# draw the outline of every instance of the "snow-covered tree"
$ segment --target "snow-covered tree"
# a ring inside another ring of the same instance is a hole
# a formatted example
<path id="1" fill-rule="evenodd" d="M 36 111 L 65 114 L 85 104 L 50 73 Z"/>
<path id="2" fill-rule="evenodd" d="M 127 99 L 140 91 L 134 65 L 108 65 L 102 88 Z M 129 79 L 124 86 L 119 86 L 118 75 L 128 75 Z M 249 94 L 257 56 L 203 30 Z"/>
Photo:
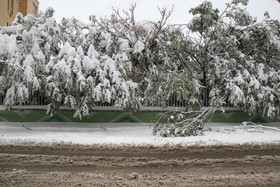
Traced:
<path id="1" fill-rule="evenodd" d="M 217 9 L 213 9 L 211 3 L 206 1 L 190 11 L 195 15 L 194 19 L 189 23 L 189 28 L 197 37 L 192 40 L 197 52 L 193 54 L 201 70 L 202 78 L 200 81 L 207 91 L 206 96 L 210 98 L 210 102 L 205 104 L 217 107 L 222 106 L 227 103 L 237 107 L 241 107 L 245 110 L 251 113 L 261 113 L 269 117 L 273 117 L 279 113 L 279 70 L 277 69 L 279 62 L 279 29 L 279 22 L 276 20 L 272 20 L 267 17 L 261 24 L 254 20 L 245 9 L 238 6 L 241 3 L 246 6 L 249 1 L 243 0 L 226 3 L 227 7 L 224 12 L 220 13 Z"/>
<path id="2" fill-rule="evenodd" d="M 90 45 L 88 51 L 84 52 L 82 47 L 78 45 L 77 49 L 69 43 L 65 43 L 57 57 L 51 60 L 47 66 L 49 73 L 47 80 L 46 88 L 48 97 L 51 102 L 48 108 L 48 112 L 52 114 L 55 108 L 64 105 L 71 107 L 71 108 L 78 107 L 75 113 L 74 117 L 78 117 L 81 118 L 89 114 L 89 112 L 94 106 L 96 102 L 109 103 L 113 103 L 114 106 L 133 108 L 139 108 L 139 104 L 137 98 L 137 93 L 138 85 L 127 77 L 127 73 L 131 71 L 131 65 L 125 53 L 116 54 L 111 57 L 107 55 L 102 55 L 97 51 L 95 49 L 93 45 Z"/>
<path id="3" fill-rule="evenodd" d="M 269 117 L 273 117 L 279 115 L 279 68 L 280 52 L 279 43 L 280 39 L 279 26 L 279 22 L 276 20 L 272 20 L 267 17 L 260 23 L 253 19 L 244 9 L 240 9 L 233 6 L 232 5 L 231 10 L 234 14 L 228 13 L 227 16 L 233 20 L 231 24 L 227 30 L 230 35 L 231 40 L 227 42 L 228 47 L 227 56 L 222 60 L 229 60 L 232 65 L 227 70 L 228 77 L 225 85 L 228 102 L 236 106 L 242 107 L 246 111 L 252 114 L 261 113 Z"/>
<path id="4" fill-rule="evenodd" d="M 64 18 L 62 19 L 60 24 L 59 25 L 62 37 L 62 41 L 70 43 L 73 46 L 80 46 L 84 47 L 84 46 L 86 43 L 86 34 L 89 32 L 88 29 L 89 26 L 80 21 L 73 17 L 69 19 Z"/>
<path id="5" fill-rule="evenodd" d="M 65 105 L 76 109 L 75 117 L 81 117 L 88 114 L 96 102 L 106 102 L 114 105 L 136 109 L 140 108 L 140 101 L 144 104 L 166 106 L 170 98 L 174 97 L 185 104 L 188 110 L 199 100 L 204 100 L 203 106 L 221 107 L 227 104 L 240 107 L 251 113 L 261 113 L 270 117 L 276 116 L 279 112 L 280 100 L 280 68 L 280 25 L 278 20 L 270 19 L 268 12 L 262 22 L 253 19 L 245 9 L 249 0 L 234 0 L 226 5 L 226 9 L 221 12 L 213 7 L 208 0 L 189 11 L 195 16 L 183 31 L 175 26 L 167 25 L 167 21 L 172 12 L 165 9 L 159 9 L 160 21 L 137 21 L 135 17 L 135 4 L 127 11 L 120 11 L 114 8 L 111 17 L 97 19 L 91 15 L 91 24 L 85 24 L 75 18 L 67 19 L 63 18 L 58 24 L 53 17 L 54 10 L 50 8 L 36 18 L 29 15 L 25 17 L 18 13 L 12 27 L 0 27 L 0 94 L 5 95 L 5 107 L 10 108 L 16 104 L 24 103 L 37 91 L 46 96 L 49 104 L 48 111 L 51 115 L 59 107 Z M 187 30 L 187 34 L 182 33 Z"/>
<path id="6" fill-rule="evenodd" d="M 197 89 L 198 85 L 196 79 L 194 78 L 190 68 L 183 65 L 178 59 L 176 55 L 170 53 L 170 46 L 176 45 L 176 41 L 170 37 L 172 32 L 171 29 L 168 29 L 159 36 L 151 48 L 151 61 L 154 62 L 147 73 L 145 79 L 144 85 L 145 89 L 144 92 L 145 100 L 146 104 L 167 107 L 170 100 L 170 98 L 174 98 L 178 101 L 182 103 L 186 106 L 186 110 L 190 110 L 194 106 L 197 101 L 196 96 L 199 90 Z M 165 36 L 168 35 L 168 37 Z"/>
<path id="7" fill-rule="evenodd" d="M 48 7 L 44 13 L 40 12 L 38 18 L 37 17 L 36 28 L 37 26 L 36 37 L 38 38 L 37 42 L 44 54 L 46 62 L 51 61 L 50 60 L 58 55 L 60 50 L 60 45 L 62 45 L 63 41 L 62 36 L 62 32 L 60 28 L 58 23 L 56 21 L 53 16 L 54 12 L 54 10 L 55 9 Z"/>
<path id="8" fill-rule="evenodd" d="M 100 32 L 100 29 L 90 25 L 86 25 L 75 19 L 64 19 L 58 25 L 53 17 L 54 9 L 48 8 L 45 13 L 40 13 L 38 19 L 31 16 L 24 17 L 20 14 L 17 15 L 12 27 L 2 27 L 0 31 L 1 37 L 0 43 L 1 51 L 1 86 L 5 99 L 4 103 L 7 108 L 11 108 L 14 104 L 22 104 L 32 97 L 33 93 L 39 91 L 47 96 L 48 108 L 48 113 L 53 114 L 58 107 L 66 105 L 72 108 L 77 108 L 75 117 L 81 117 L 87 115 L 96 102 L 103 102 L 112 103 L 117 106 L 135 108 L 139 108 L 138 89 L 138 85 L 128 76 L 131 75 L 132 65 L 127 56 L 121 41 L 114 38 L 115 45 L 112 44 L 113 38 L 110 33 Z"/>
<path id="9" fill-rule="evenodd" d="M 132 5 L 129 10 L 121 12 L 117 9 L 113 9 L 113 15 L 108 19 L 97 20 L 93 16 L 92 21 L 105 31 L 111 34 L 114 44 L 118 43 L 114 38 L 116 37 L 121 43 L 118 49 L 125 51 L 129 59 L 132 63 L 133 72 L 132 79 L 139 84 L 140 92 L 143 104 L 162 106 L 165 107 L 169 101 L 171 97 L 176 97 L 178 101 L 182 101 L 190 108 L 196 100 L 194 96 L 196 92 L 195 85 L 196 85 L 191 73 L 187 68 L 185 69 L 181 68 L 179 64 L 173 61 L 167 50 L 168 45 L 172 45 L 171 41 L 171 37 L 165 37 L 170 33 L 169 30 L 173 30 L 166 23 L 172 12 L 172 8 L 169 12 L 167 9 L 159 9 L 160 17 L 159 21 L 152 22 L 150 21 L 136 21 L 135 14 L 136 5 Z"/>
<path id="10" fill-rule="evenodd" d="M 279 116 L 280 97 L 279 96 L 280 75 L 279 66 L 279 35 L 279 21 L 270 19 L 267 12 L 266 17 L 263 22 L 259 22 L 251 17 L 244 7 L 249 2 L 246 0 L 234 0 L 226 5 L 226 9 L 220 13 L 219 9 L 214 9 L 210 1 L 206 1 L 189 11 L 195 16 L 188 25 L 188 34 L 184 38 L 179 34 L 171 34 L 173 43 L 168 49 L 169 57 L 181 64 L 179 67 L 188 67 L 192 72 L 193 77 L 197 80 L 198 87 L 205 90 L 202 94 L 203 105 L 212 107 L 213 110 L 204 109 L 201 114 L 211 115 L 215 109 L 227 105 L 240 107 L 251 114 L 259 113 L 270 117 Z M 175 136 L 196 135 L 199 129 L 193 133 L 189 129 L 197 129 L 204 122 L 195 118 L 192 120 L 181 118 L 183 122 L 172 115 L 168 117 L 168 123 L 157 123 L 154 130 L 156 134 L 158 132 L 165 136 Z M 169 121 L 175 117 L 176 121 Z"/>
<path id="11" fill-rule="evenodd" d="M 37 70 L 40 63 L 35 61 L 42 60 L 42 52 L 40 48 L 36 42 L 36 38 L 34 35 L 35 29 L 33 26 L 35 22 L 35 18 L 30 15 L 23 17 L 21 13 L 18 13 L 12 27 L 7 29 L 8 28 L 3 28 L 2 33 L 1 33 L 4 39 L 4 45 L 10 46 L 6 49 L 8 50 L 1 51 L 7 54 L 2 55 L 5 56 L 5 63 L 3 72 L 3 76 L 1 80 L 4 86 L 3 90 L 5 90 L 5 97 L 4 104 L 8 109 L 17 104 L 22 104 L 26 102 L 29 98 L 32 93 L 40 89 L 40 81 Z"/>

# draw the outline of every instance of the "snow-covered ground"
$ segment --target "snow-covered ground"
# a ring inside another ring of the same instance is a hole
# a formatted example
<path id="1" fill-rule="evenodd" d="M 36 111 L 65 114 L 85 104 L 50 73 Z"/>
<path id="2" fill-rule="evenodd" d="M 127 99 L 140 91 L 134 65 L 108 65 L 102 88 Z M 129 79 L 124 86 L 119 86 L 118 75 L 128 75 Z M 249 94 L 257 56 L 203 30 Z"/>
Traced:
<path id="1" fill-rule="evenodd" d="M 135 145 L 133 146 L 148 145 L 160 146 L 169 145 L 180 145 L 184 146 L 199 145 L 220 145 L 243 144 L 271 144 L 280 143 L 280 123 L 265 124 L 274 127 L 274 129 L 264 128 L 257 130 L 249 131 L 240 124 L 210 123 L 205 125 L 211 129 L 205 132 L 203 136 L 177 138 L 163 138 L 158 135 L 153 136 L 152 131 L 152 127 L 148 124 L 131 124 L 125 123 L 115 124 L 95 124 L 73 123 L 20 123 L 0 122 L 0 144 L 18 144 L 30 142 L 47 144 L 54 143 L 63 143 L 84 144 L 88 145 L 92 144 L 107 145 Z"/>

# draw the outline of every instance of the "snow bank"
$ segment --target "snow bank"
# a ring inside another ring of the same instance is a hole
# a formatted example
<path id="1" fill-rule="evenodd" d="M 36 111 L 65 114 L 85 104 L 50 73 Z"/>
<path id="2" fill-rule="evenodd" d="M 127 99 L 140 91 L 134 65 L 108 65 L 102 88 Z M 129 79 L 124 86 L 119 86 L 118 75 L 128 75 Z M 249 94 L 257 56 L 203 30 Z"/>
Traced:
<path id="1" fill-rule="evenodd" d="M 28 142 L 41 143 L 67 143 L 91 145 L 95 144 L 104 145 L 131 145 L 136 146 L 151 145 L 155 146 L 178 145 L 186 146 L 199 145 L 221 145 L 244 144 L 263 144 L 280 143 L 280 132 L 269 130 L 262 132 L 250 132 L 242 128 L 241 124 L 230 124 L 212 123 L 206 125 L 212 129 L 205 132 L 203 136 L 172 138 L 160 138 L 162 137 L 152 135 L 152 127 L 148 124 L 130 124 L 126 123 L 114 124 L 100 124 L 54 123 L 12 123 L 2 122 L 0 125 L 0 144 L 19 144 Z M 275 123 L 274 126 L 280 126 L 280 124 Z"/>

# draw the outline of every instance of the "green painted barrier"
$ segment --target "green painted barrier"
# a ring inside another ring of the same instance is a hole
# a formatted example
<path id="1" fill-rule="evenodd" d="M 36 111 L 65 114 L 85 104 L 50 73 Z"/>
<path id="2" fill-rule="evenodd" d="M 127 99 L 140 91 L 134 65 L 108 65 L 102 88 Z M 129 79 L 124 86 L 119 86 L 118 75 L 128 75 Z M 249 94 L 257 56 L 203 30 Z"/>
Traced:
<path id="1" fill-rule="evenodd" d="M 87 116 L 81 119 L 82 120 L 73 118 L 74 111 L 70 110 L 62 110 L 58 112 L 52 116 L 46 116 L 46 110 L 32 110 L 22 109 L 20 110 L 0 110 L 0 122 L 54 122 L 60 122 L 99 123 L 121 123 L 125 122 L 134 123 L 152 123 L 156 121 L 159 117 L 160 112 L 148 111 L 135 112 L 123 111 L 93 111 Z M 250 116 L 248 113 L 240 111 L 229 111 L 224 113 L 220 112 L 216 112 L 210 120 L 209 122 L 217 122 L 236 123 L 240 123 L 244 121 L 251 121 L 256 123 L 275 122 L 280 122 L 280 121 L 277 117 L 272 119 L 264 117 L 260 115 Z M 166 117 L 161 120 L 166 122 L 167 118 Z"/>

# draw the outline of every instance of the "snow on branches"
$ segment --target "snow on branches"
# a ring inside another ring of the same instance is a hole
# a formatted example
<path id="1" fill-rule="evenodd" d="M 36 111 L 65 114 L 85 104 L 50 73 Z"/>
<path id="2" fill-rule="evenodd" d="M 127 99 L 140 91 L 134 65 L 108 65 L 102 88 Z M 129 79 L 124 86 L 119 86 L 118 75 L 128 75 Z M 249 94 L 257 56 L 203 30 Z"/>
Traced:
<path id="1" fill-rule="evenodd" d="M 178 111 L 179 110 L 172 111 L 168 111 L 164 113 L 160 114 L 160 117 L 156 123 L 153 130 L 154 135 L 158 134 L 158 133 L 163 137 L 178 137 L 195 136 L 202 135 L 205 130 L 204 126 L 204 122 L 212 116 L 216 110 L 216 108 L 215 108 L 210 107 L 203 110 L 186 112 Z"/>
<path id="2" fill-rule="evenodd" d="M 1 95 L 5 95 L 4 105 L 9 109 L 14 105 L 26 103 L 31 96 L 36 92 L 46 96 L 48 104 L 48 113 L 52 115 L 59 106 L 66 106 L 76 109 L 75 116 L 81 118 L 88 115 L 96 102 L 107 103 L 117 106 L 138 109 L 143 104 L 159 105 L 165 107 L 171 97 L 175 97 L 179 101 L 184 103 L 188 112 L 196 104 L 218 108 L 227 105 L 240 107 L 251 114 L 260 113 L 269 117 L 279 116 L 280 108 L 280 44 L 279 21 L 271 19 L 267 13 L 265 18 L 261 23 L 251 17 L 244 7 L 248 4 L 248 0 L 234 0 L 226 5 L 226 9 L 222 12 L 212 6 L 211 2 L 207 1 L 190 10 L 194 16 L 183 32 L 177 26 L 167 25 L 167 21 L 173 10 L 159 9 L 160 19 L 156 22 L 135 20 L 135 4 L 127 11 L 120 11 L 114 8 L 111 17 L 97 19 L 93 16 L 90 17 L 90 24 L 85 24 L 75 18 L 63 19 L 58 24 L 53 17 L 54 10 L 50 8 L 44 13 L 40 13 L 38 17 L 17 15 L 12 27 L 0 27 L 0 81 Z"/>
<path id="3" fill-rule="evenodd" d="M 192 63 L 200 67 L 197 76 L 201 84 L 206 90 L 204 97 L 209 98 L 209 103 L 203 103 L 208 106 L 219 107 L 225 104 L 242 108 L 251 114 L 260 113 L 269 117 L 279 116 L 280 109 L 279 90 L 280 75 L 279 66 L 279 50 L 278 45 L 280 40 L 279 33 L 279 21 L 266 17 L 263 22 L 258 22 L 250 16 L 246 9 L 238 6 L 240 3 L 247 6 L 247 1 L 236 0 L 226 4 L 227 8 L 221 13 L 212 7 L 211 3 L 207 1 L 190 10 L 195 16 L 189 25 L 190 35 L 186 43 L 191 47 L 186 48 L 195 52 L 190 54 Z M 206 27 L 205 23 L 209 24 Z"/>

